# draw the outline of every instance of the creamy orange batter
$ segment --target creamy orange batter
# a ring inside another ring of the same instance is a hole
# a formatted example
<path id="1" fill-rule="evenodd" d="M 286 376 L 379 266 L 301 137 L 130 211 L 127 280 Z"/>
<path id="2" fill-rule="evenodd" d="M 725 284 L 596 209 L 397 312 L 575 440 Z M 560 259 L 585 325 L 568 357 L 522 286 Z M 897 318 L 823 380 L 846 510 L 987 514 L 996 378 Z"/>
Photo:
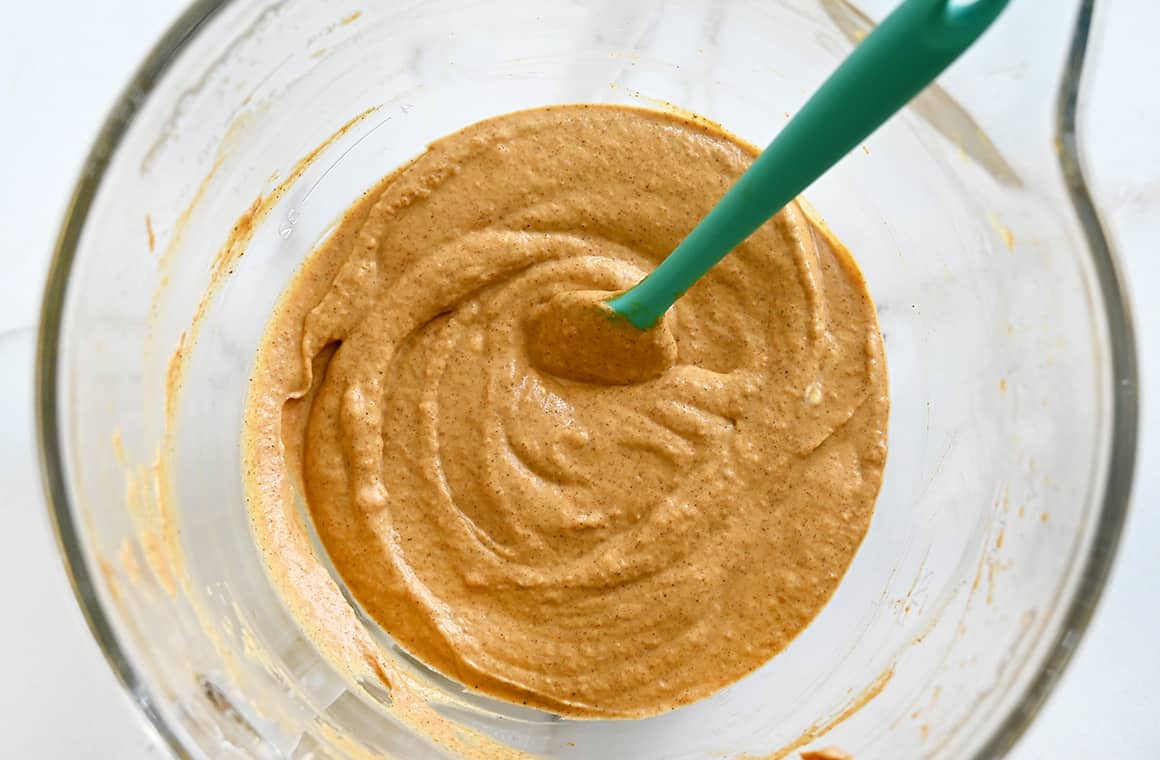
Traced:
<path id="1" fill-rule="evenodd" d="M 276 582 L 312 631 L 326 630 L 335 602 L 298 524 L 285 521 L 297 486 L 331 562 L 358 603 L 401 646 L 437 670 L 481 692 L 573 717 L 640 717 L 692 702 L 751 672 L 789 644 L 831 597 L 868 528 L 886 457 L 887 386 L 881 338 L 864 281 L 848 253 L 802 204 L 792 202 L 682 297 L 650 340 L 645 366 L 591 347 L 601 338 L 544 321 L 547 302 L 571 291 L 619 291 L 631 286 L 676 246 L 752 161 L 755 150 L 704 124 L 662 113 L 613 106 L 560 106 L 501 116 L 448 136 L 365 194 L 306 265 L 283 299 L 259 354 L 247 417 L 246 463 L 255 532 Z M 591 375 L 566 370 L 582 355 Z"/>

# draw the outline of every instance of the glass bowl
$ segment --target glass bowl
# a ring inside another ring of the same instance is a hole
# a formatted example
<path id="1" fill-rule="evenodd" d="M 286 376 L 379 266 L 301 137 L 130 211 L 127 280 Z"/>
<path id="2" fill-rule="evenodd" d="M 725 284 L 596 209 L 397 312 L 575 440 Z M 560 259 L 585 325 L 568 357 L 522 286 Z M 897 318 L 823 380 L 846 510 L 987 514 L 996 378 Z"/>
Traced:
<path id="1" fill-rule="evenodd" d="M 242 492 L 240 425 L 254 353 L 274 303 L 303 259 L 362 190 L 441 136 L 486 116 L 553 102 L 611 102 L 693 110 L 762 145 L 885 11 L 838 0 L 510 0 L 501 4 L 454 0 L 366 4 L 337 0 L 235 1 L 194 3 L 158 44 L 121 97 L 91 153 L 62 229 L 46 292 L 38 360 L 40 442 L 45 479 L 61 547 L 82 608 L 112 667 L 175 754 L 198 757 L 490 756 L 505 747 L 548 757 L 782 757 L 819 745 L 838 745 L 859 757 L 997 757 L 1009 749 L 1035 714 L 1075 648 L 1106 578 L 1125 513 L 1135 452 L 1136 370 L 1129 316 L 1111 252 L 1080 174 L 1075 107 L 1093 2 L 1014 3 L 976 49 L 806 194 L 859 261 L 875 299 L 885 337 L 893 401 L 886 478 L 870 532 L 831 603 L 788 649 L 751 675 L 706 700 L 654 718 L 632 721 L 572 721 L 463 693 L 457 685 L 404 661 L 434 719 L 450 728 L 441 744 L 398 715 L 393 694 L 374 679 L 352 679 L 322 655 L 280 600 L 253 542 Z"/>

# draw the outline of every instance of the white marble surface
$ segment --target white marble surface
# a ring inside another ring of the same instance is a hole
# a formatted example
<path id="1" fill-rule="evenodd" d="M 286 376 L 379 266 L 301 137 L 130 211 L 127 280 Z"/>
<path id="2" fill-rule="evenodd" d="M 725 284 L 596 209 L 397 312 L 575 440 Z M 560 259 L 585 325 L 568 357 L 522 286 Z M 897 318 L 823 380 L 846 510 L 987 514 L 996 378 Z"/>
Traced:
<path id="1" fill-rule="evenodd" d="M 40 291 L 56 229 L 83 156 L 111 102 L 151 44 L 180 9 L 179 0 L 113 0 L 40 3 L 0 0 L 5 21 L 0 27 L 0 225 L 5 245 L 0 250 L 0 473 L 5 502 L 0 530 L 0 596 L 6 608 L 0 622 L 0 757 L 64 759 L 78 757 L 147 758 L 164 756 L 104 663 L 73 600 L 44 514 L 32 425 L 32 359 Z M 1160 25 L 1160 4 L 1149 0 L 1101 0 L 1096 33 L 1099 52 L 1086 89 L 1087 163 L 1096 195 L 1118 247 L 1134 303 L 1142 366 L 1142 436 L 1134 503 L 1111 582 L 1092 625 L 1062 683 L 1012 756 L 1017 760 L 1101 757 L 1160 758 L 1160 703 L 1154 689 L 1160 681 L 1160 647 L 1155 646 L 1156 579 L 1160 577 L 1160 445 L 1160 407 L 1154 398 L 1160 385 L 1160 262 L 1155 239 L 1160 231 L 1160 98 L 1153 96 L 1160 51 L 1153 38 Z"/>

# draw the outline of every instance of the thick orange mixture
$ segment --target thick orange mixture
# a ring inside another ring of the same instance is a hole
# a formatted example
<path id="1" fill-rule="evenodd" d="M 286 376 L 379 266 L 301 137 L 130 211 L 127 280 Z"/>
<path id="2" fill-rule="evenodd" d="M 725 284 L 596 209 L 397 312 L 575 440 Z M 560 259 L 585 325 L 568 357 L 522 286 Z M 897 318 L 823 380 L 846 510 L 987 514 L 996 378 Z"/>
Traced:
<path id="1" fill-rule="evenodd" d="M 780 212 L 680 299 L 664 324 L 665 365 L 635 373 L 614 368 L 582 381 L 554 375 L 551 357 L 586 348 L 550 342 L 585 339 L 541 324 L 544 303 L 561 292 L 627 289 L 670 252 L 753 160 L 754 150 L 707 126 L 667 114 L 619 107 L 567 106 L 520 112 L 477 124 L 442 140 L 367 193 L 309 261 L 284 298 L 259 355 L 247 420 L 247 467 L 255 529 L 276 581 L 314 618 L 303 624 L 317 632 L 339 618 L 326 582 L 293 514 L 293 485 L 301 490 L 326 553 L 355 599 L 400 645 L 437 670 L 483 692 L 574 717 L 638 717 L 695 701 L 754 670 L 791 642 L 831 597 L 868 528 L 886 457 L 887 388 L 881 337 L 863 279 L 845 249 L 797 202 Z"/>

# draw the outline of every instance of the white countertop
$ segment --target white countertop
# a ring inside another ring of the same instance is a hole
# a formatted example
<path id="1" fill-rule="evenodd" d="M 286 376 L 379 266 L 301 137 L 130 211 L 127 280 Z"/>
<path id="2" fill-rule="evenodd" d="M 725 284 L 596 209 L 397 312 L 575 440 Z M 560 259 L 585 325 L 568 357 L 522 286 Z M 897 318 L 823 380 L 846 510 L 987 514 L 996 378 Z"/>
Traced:
<path id="1" fill-rule="evenodd" d="M 165 756 L 106 666 L 85 625 L 66 581 L 44 509 L 36 458 L 32 410 L 32 359 L 41 287 L 60 218 L 82 160 L 114 97 L 157 37 L 182 7 L 180 0 L 112 0 L 45 3 L 5 1 L 0 34 L 0 217 L 5 245 L 0 257 L 5 274 L 0 280 L 0 470 L 6 502 L 0 527 L 0 595 L 7 609 L 0 626 L 0 757 L 61 759 L 78 757 L 153 758 Z M 1160 652 L 1154 634 L 1160 561 L 1160 409 L 1153 391 L 1160 389 L 1160 168 L 1160 97 L 1155 96 L 1160 53 L 1153 31 L 1160 27 L 1160 4 L 1149 0 L 1101 0 L 1097 14 L 1095 66 L 1087 81 L 1086 139 L 1089 178 L 1118 250 L 1134 304 L 1142 368 L 1142 432 L 1133 505 L 1110 584 L 1077 655 L 1040 717 L 1012 754 L 1015 760 L 1046 758 L 1160 758 Z"/>

